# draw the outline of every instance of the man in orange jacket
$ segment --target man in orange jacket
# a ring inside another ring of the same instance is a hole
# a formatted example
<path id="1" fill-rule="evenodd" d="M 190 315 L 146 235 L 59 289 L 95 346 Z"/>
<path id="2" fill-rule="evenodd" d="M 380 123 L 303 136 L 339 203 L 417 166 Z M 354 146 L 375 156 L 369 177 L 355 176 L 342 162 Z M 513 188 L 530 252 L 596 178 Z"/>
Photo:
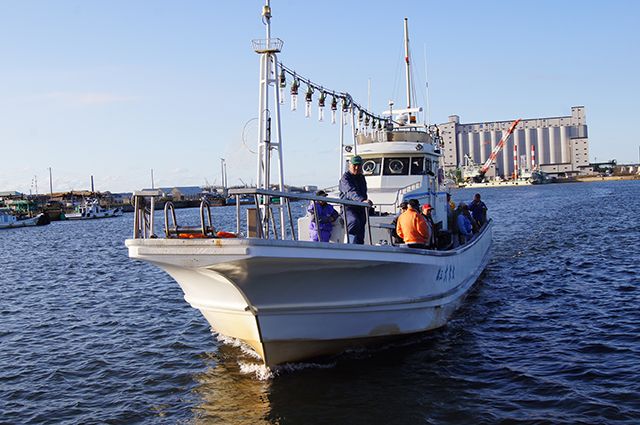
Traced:
<path id="1" fill-rule="evenodd" d="M 426 220 L 419 211 L 420 207 L 419 203 L 416 199 L 409 200 L 409 208 L 399 216 L 397 223 L 396 230 L 397 234 L 401 237 L 408 247 L 417 248 L 427 248 L 427 243 L 430 237 L 429 229 Z"/>

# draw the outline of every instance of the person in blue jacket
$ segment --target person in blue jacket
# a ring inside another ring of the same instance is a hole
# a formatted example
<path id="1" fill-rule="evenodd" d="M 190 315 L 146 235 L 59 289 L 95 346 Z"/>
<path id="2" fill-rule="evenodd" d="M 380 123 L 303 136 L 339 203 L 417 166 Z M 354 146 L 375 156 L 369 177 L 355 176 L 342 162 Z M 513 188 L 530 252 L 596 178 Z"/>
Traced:
<path id="1" fill-rule="evenodd" d="M 312 241 L 329 242 L 333 226 L 333 223 L 339 216 L 338 212 L 329 204 L 325 201 L 312 201 L 308 207 L 307 210 L 311 218 L 309 225 L 310 237 Z M 326 192 L 321 190 L 315 193 L 318 196 L 327 196 Z M 319 228 L 320 229 L 316 229 L 316 214 Z"/>
<path id="2" fill-rule="evenodd" d="M 366 202 L 373 206 L 373 204 L 367 197 L 367 184 L 362 170 L 363 159 L 357 154 L 350 159 L 349 170 L 344 173 L 339 182 L 340 198 L 360 202 Z M 366 220 L 366 214 L 365 207 L 345 206 L 345 210 L 347 218 L 347 227 L 349 242 L 355 244 L 364 244 L 364 240 Z"/>
<path id="3" fill-rule="evenodd" d="M 459 207 L 460 211 L 457 218 L 457 224 L 459 235 L 460 241 L 461 246 L 472 239 L 473 233 L 473 229 L 468 208 L 465 203 L 460 203 Z"/>

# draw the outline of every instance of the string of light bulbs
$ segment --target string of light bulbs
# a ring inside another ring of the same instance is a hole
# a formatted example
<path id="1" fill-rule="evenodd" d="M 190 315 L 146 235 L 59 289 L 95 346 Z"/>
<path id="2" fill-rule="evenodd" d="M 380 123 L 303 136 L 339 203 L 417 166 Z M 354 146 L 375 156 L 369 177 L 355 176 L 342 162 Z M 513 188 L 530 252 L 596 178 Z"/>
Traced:
<path id="1" fill-rule="evenodd" d="M 284 92 L 287 85 L 287 74 L 292 80 L 290 85 L 291 105 L 291 110 L 296 111 L 298 107 L 298 98 L 301 84 L 305 84 L 307 87 L 305 94 L 305 117 L 310 117 L 314 93 L 319 91 L 318 101 L 319 121 L 324 121 L 324 108 L 330 95 L 331 123 L 335 124 L 339 100 L 341 103 L 341 109 L 344 114 L 352 110 L 357 113 L 358 124 L 365 128 L 369 128 L 380 131 L 384 128 L 391 125 L 391 119 L 371 112 L 355 101 L 349 93 L 328 89 L 300 75 L 282 63 L 279 63 L 279 68 L 278 85 L 280 92 L 280 103 L 284 103 Z"/>

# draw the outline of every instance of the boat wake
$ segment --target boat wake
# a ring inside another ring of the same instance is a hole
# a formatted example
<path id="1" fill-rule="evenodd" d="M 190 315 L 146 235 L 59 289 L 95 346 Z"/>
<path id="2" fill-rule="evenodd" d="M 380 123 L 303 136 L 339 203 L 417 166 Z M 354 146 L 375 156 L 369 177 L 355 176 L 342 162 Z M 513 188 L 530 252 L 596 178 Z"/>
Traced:
<path id="1" fill-rule="evenodd" d="M 297 372 L 308 369 L 329 369 L 334 368 L 337 364 L 337 362 L 325 363 L 313 363 L 309 362 L 303 363 L 290 363 L 269 367 L 261 363 L 252 363 L 239 361 L 240 373 L 249 375 L 253 374 L 257 380 L 263 381 L 273 379 L 280 375 Z"/>
<path id="2" fill-rule="evenodd" d="M 254 375 L 256 379 L 260 381 L 264 381 L 272 379 L 277 375 L 272 369 L 261 363 L 253 363 L 238 361 L 238 364 L 240 369 L 240 373 L 244 375 Z"/>
<path id="3" fill-rule="evenodd" d="M 248 375 L 254 375 L 254 378 L 260 381 L 265 381 L 270 380 L 282 375 L 299 372 L 304 370 L 313 369 L 330 369 L 334 368 L 342 361 L 352 361 L 365 360 L 374 357 L 381 352 L 392 350 L 401 350 L 405 348 L 433 341 L 433 332 L 427 332 L 421 334 L 398 340 L 383 345 L 368 347 L 360 347 L 348 349 L 339 354 L 326 358 L 324 362 L 310 362 L 288 363 L 270 367 L 263 364 L 249 361 L 238 360 L 237 363 L 241 374 Z M 261 359 L 252 349 L 239 340 L 217 335 L 219 341 L 239 349 L 245 354 L 258 359 Z"/>
<path id="4" fill-rule="evenodd" d="M 245 361 L 239 360 L 238 362 L 240 373 L 247 375 L 254 375 L 257 380 L 263 381 L 272 379 L 280 375 L 285 374 L 292 373 L 307 369 L 329 369 L 335 367 L 337 363 L 336 361 L 327 363 L 316 363 L 310 362 L 290 363 L 269 367 L 261 363 L 256 363 L 247 360 Z M 235 338 L 229 337 L 213 332 L 212 332 L 217 341 L 225 345 L 239 349 L 245 356 L 254 359 L 261 360 L 261 357 L 249 346 L 240 340 Z"/>
<path id="5" fill-rule="evenodd" d="M 213 332 L 213 334 L 217 341 L 229 346 L 231 346 L 240 349 L 242 353 L 250 357 L 257 359 L 261 359 L 260 355 L 257 353 L 249 346 L 240 340 L 235 338 L 230 337 L 220 334 Z"/>

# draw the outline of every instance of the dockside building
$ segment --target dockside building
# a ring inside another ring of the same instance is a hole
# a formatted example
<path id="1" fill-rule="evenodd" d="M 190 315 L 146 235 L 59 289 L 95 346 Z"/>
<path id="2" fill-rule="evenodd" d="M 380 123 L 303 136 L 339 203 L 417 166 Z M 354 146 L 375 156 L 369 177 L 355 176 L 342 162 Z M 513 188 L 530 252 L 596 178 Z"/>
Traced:
<path id="1" fill-rule="evenodd" d="M 537 168 L 553 176 L 572 176 L 590 172 L 589 157 L 588 133 L 584 106 L 573 106 L 571 110 L 571 115 L 558 117 L 523 119 L 498 155 L 487 173 L 488 177 L 511 178 L 516 170 L 518 173 L 527 172 Z M 511 125 L 513 121 L 503 121 L 476 123 L 461 123 L 458 115 L 451 115 L 447 123 L 438 125 L 443 141 L 443 151 L 445 172 L 454 170 L 463 166 L 475 163 L 481 165 L 489 158 L 491 152 Z"/>

